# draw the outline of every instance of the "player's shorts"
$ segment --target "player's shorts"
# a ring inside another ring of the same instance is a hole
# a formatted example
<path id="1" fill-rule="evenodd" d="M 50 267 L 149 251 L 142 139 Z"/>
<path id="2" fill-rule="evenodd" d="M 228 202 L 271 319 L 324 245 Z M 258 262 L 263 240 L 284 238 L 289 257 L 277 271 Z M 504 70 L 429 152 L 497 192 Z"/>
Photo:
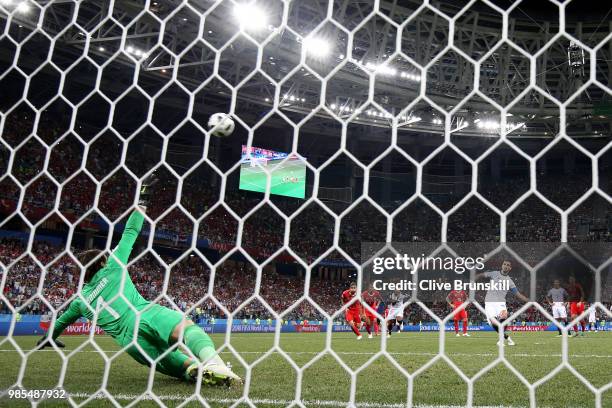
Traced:
<path id="1" fill-rule="evenodd" d="M 404 309 L 403 305 L 398 307 L 389 307 L 387 312 L 386 317 L 390 318 L 403 319 Z"/>
<path id="2" fill-rule="evenodd" d="M 570 314 L 573 316 L 582 314 L 584 312 L 585 308 L 584 302 L 570 302 Z"/>
<path id="3" fill-rule="evenodd" d="M 364 309 L 365 315 L 367 319 L 373 320 L 377 318 L 376 315 L 369 310 L 368 309 Z"/>
<path id="4" fill-rule="evenodd" d="M 461 309 L 461 310 L 456 313 L 453 317 L 454 320 L 463 320 L 468 319 L 468 315 L 466 310 L 463 306 Z M 457 310 L 457 308 L 454 309 Z"/>
<path id="5" fill-rule="evenodd" d="M 348 309 L 345 313 L 345 318 L 347 322 L 351 322 L 352 321 L 357 324 L 361 323 L 361 317 L 359 311 Z"/>
<path id="6" fill-rule="evenodd" d="M 566 319 L 567 317 L 567 313 L 565 305 L 561 302 L 554 302 L 552 306 L 552 310 L 553 316 L 556 319 L 560 318 L 562 319 Z"/>
<path id="7" fill-rule="evenodd" d="M 492 319 L 494 318 L 499 321 L 499 317 L 503 311 L 507 311 L 506 302 L 485 302 L 485 313 L 489 324 L 492 325 Z"/>
<path id="8" fill-rule="evenodd" d="M 189 358 L 178 350 L 168 353 L 167 351 L 170 347 L 170 337 L 175 327 L 185 319 L 184 315 L 174 310 L 155 304 L 145 309 L 141 312 L 138 330 L 138 334 L 137 343 L 141 350 L 134 345 L 130 345 L 127 350 L 128 354 L 141 364 L 150 366 L 152 361 L 157 359 L 166 352 L 164 356 L 157 364 L 156 368 L 163 373 L 174 377 L 181 378 L 185 370 L 184 371 L 183 362 Z M 117 339 L 121 346 L 126 346 L 132 342 L 133 328 L 127 328 L 124 335 L 121 339 Z"/>
<path id="9" fill-rule="evenodd" d="M 595 313 L 589 313 L 588 320 L 589 323 L 596 323 L 596 317 Z"/>

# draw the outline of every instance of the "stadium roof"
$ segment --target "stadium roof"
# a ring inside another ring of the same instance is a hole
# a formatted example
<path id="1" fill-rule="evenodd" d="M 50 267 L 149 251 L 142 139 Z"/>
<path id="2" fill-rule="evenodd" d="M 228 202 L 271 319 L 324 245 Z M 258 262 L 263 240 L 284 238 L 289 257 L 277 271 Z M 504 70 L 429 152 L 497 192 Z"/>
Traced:
<path id="1" fill-rule="evenodd" d="M 335 1 L 331 21 L 324 22 L 327 11 L 325 1 L 293 1 L 289 6 L 286 28 L 281 25 L 283 3 L 274 1 L 256 3 L 266 18 L 265 26 L 239 34 L 234 2 L 191 1 L 187 2 L 156 0 L 145 10 L 145 1 L 116 1 L 111 11 L 104 2 L 82 2 L 77 9 L 72 1 L 40 2 L 27 13 L 13 13 L 7 37 L 1 39 L 0 72 L 5 72 L 16 51 L 15 42 L 23 42 L 18 66 L 28 75 L 44 63 L 52 38 L 56 41 L 51 50 L 51 61 L 68 73 L 67 97 L 78 101 L 80 88 L 87 88 L 99 70 L 101 74 L 101 91 L 113 101 L 130 87 L 138 71 L 137 84 L 158 103 L 181 108 L 188 91 L 195 94 L 196 108 L 211 112 L 228 110 L 232 91 L 228 84 L 237 88 L 236 113 L 249 125 L 273 108 L 276 86 L 279 82 L 279 110 L 297 123 L 320 104 L 322 84 L 318 77 L 327 78 L 326 106 L 341 118 L 376 126 L 389 126 L 390 116 L 397 116 L 401 127 L 435 133 L 444 133 L 443 113 L 454 110 L 450 127 L 459 134 L 492 136 L 506 119 L 511 136 L 551 137 L 560 131 L 559 108 L 552 98 L 563 102 L 581 90 L 567 107 L 567 129 L 571 136 L 609 138 L 610 130 L 610 85 L 611 44 L 601 44 L 612 25 L 601 2 L 585 13 L 575 0 L 567 6 L 566 30 L 587 47 L 598 47 L 590 57 L 589 50 L 577 45 L 573 55 L 585 63 L 571 66 L 568 59 L 571 38 L 562 36 L 551 42 L 558 30 L 558 9 L 552 2 L 526 1 L 515 6 L 509 13 L 509 43 L 501 41 L 502 14 L 480 1 L 463 10 L 468 2 L 440 1 L 427 8 L 418 1 L 381 2 L 379 15 L 371 15 L 373 1 Z M 504 119 L 494 105 L 478 94 L 463 100 L 474 88 L 475 61 L 481 61 L 477 85 L 482 94 L 501 106 L 513 105 Z M 49 63 L 35 76 L 43 83 L 56 87 L 60 76 Z M 418 97 L 425 74 L 428 82 L 424 92 L 437 106 L 424 101 L 406 108 Z M 449 48 L 449 18 L 456 17 L 453 40 L 457 50 Z M 306 44 L 314 38 L 326 53 L 315 55 Z M 257 44 L 264 45 L 260 71 L 251 77 L 257 66 Z M 374 105 L 366 103 L 369 81 L 374 81 Z M 599 84 L 584 87 L 592 69 Z M 172 79 L 174 69 L 178 83 L 158 94 Z M 532 75 L 539 89 L 526 90 Z M 536 68 L 532 73 L 529 54 L 536 55 Z M 50 38 L 34 30 L 38 21 Z M 505 10 L 509 4 L 499 0 L 492 2 Z M 0 12 L 0 25 L 7 24 L 6 16 Z M 127 97 L 140 96 L 132 88 Z M 15 85 L 12 80 L 2 90 Z M 351 29 L 352 48 L 348 49 Z M 91 59 L 78 59 L 85 54 Z M 44 105 L 44 99 L 34 104 Z"/>

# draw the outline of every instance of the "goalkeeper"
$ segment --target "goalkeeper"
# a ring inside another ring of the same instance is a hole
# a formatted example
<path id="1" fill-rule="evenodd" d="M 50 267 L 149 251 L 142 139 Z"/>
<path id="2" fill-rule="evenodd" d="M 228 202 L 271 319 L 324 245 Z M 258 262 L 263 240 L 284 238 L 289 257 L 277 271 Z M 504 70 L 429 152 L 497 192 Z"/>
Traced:
<path id="1" fill-rule="evenodd" d="M 241 379 L 227 367 L 218 355 L 211 339 L 202 329 L 189 320 L 181 313 L 145 300 L 137 290 L 128 273 L 126 267 L 133 246 L 142 227 L 151 187 L 156 181 L 153 176 L 144 181 L 140 194 L 139 205 L 129 218 L 119 243 L 110 258 L 100 250 L 87 250 L 77 256 L 82 265 L 88 265 L 85 271 L 84 282 L 80 297 L 71 302 L 67 310 L 57 320 L 52 330 L 37 342 L 37 346 L 41 348 L 51 346 L 52 342 L 59 347 L 65 347 L 57 338 L 64 330 L 82 316 L 95 323 L 114 339 L 121 347 L 127 347 L 127 353 L 142 365 L 148 365 L 177 343 L 182 336 L 184 345 L 199 359 L 196 361 L 177 349 L 165 354 L 156 364 L 157 371 L 167 375 L 188 380 L 197 379 L 198 367 L 202 365 L 203 383 L 211 385 L 229 385 Z M 134 343 L 139 344 L 141 351 L 136 347 Z"/>

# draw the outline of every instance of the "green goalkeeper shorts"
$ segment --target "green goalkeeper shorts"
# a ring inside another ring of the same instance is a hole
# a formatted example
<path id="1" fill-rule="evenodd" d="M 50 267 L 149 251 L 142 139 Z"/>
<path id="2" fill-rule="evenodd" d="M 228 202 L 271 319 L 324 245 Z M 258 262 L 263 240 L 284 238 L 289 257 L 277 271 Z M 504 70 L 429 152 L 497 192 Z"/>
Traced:
<path id="1" fill-rule="evenodd" d="M 127 349 L 128 354 L 141 364 L 150 366 L 152 361 L 156 360 L 164 353 L 164 357 L 159 360 L 157 364 L 157 369 L 165 374 L 171 375 L 180 378 L 185 371 L 181 364 L 189 358 L 179 351 L 175 350 L 171 352 L 167 352 L 171 345 L 170 337 L 176 326 L 185 319 L 184 315 L 174 310 L 155 304 L 149 306 L 141 312 L 138 333 L 137 343 L 141 350 L 133 344 Z M 132 337 L 134 332 L 133 328 L 127 328 L 123 337 L 120 342 L 121 346 L 126 346 L 132 342 Z M 146 352 L 146 356 L 142 354 Z"/>

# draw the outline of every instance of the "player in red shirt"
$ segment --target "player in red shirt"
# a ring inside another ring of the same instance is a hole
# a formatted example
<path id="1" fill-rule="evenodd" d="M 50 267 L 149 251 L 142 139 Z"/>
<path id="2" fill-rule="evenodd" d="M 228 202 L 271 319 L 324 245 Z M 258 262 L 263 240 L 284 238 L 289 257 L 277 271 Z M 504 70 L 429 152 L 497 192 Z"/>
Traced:
<path id="1" fill-rule="evenodd" d="M 575 276 L 569 276 L 569 282 L 566 288 L 569 297 L 570 309 L 570 318 L 572 321 L 584 312 L 585 308 L 584 299 L 584 292 L 583 288 L 580 283 L 576 282 Z M 580 323 L 582 329 L 582 333 L 584 336 L 585 328 L 585 322 L 583 318 Z M 579 333 L 577 325 L 574 325 L 574 329 L 575 333 L 574 336 L 578 336 Z"/>
<path id="2" fill-rule="evenodd" d="M 362 337 L 359 331 L 359 327 L 362 321 L 361 317 L 363 314 L 363 309 L 361 304 L 358 300 L 349 305 L 345 312 L 345 318 L 348 323 L 351 327 L 353 331 L 356 335 L 359 341 Z M 341 298 L 344 305 L 348 304 L 355 298 L 356 294 L 357 285 L 355 282 L 351 282 L 349 289 L 342 292 Z"/>
<path id="3" fill-rule="evenodd" d="M 381 297 L 379 291 L 375 290 L 372 284 L 370 284 L 367 291 L 362 294 L 362 298 L 365 304 L 367 304 L 372 310 L 376 311 L 381 301 Z M 376 335 L 380 335 L 380 329 L 378 323 L 377 317 L 371 310 L 364 307 L 363 309 L 365 314 L 366 328 L 369 334 L 368 338 L 372 338 L 371 328 L 373 327 Z"/>
<path id="4" fill-rule="evenodd" d="M 471 336 L 467 333 L 468 323 L 468 316 L 467 312 L 462 304 L 468 299 L 466 292 L 462 290 L 452 290 L 447 296 L 446 300 L 450 307 L 454 310 L 460 310 L 455 313 L 453 317 L 456 336 L 460 336 L 459 333 L 459 322 L 461 319 L 463 326 L 463 336 Z"/>

